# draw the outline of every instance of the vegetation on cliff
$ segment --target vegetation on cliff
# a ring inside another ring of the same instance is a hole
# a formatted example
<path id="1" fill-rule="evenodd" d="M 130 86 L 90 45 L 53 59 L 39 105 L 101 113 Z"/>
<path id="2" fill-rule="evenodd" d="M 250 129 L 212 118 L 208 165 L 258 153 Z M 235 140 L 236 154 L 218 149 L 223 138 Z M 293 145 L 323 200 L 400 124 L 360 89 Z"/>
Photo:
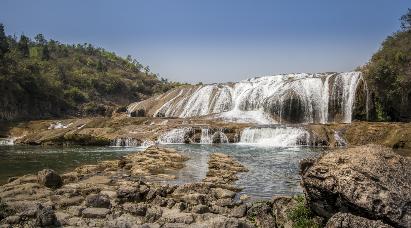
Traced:
<path id="1" fill-rule="evenodd" d="M 408 9 L 408 13 L 401 17 L 401 30 L 386 38 L 378 52 L 374 54 L 369 62 L 362 69 L 367 80 L 371 92 L 371 96 L 373 107 L 372 113 L 375 120 L 384 121 L 407 121 L 411 120 L 411 9 Z"/>
<path id="2" fill-rule="evenodd" d="M 62 44 L 54 40 L 46 40 L 43 35 L 39 34 L 32 40 L 23 34 L 19 37 L 5 35 L 4 26 L 0 23 L 0 120 L 32 119 L 64 116 L 105 115 L 112 112 L 116 107 L 147 98 L 155 94 L 164 92 L 177 85 L 159 77 L 151 72 L 148 66 L 144 66 L 130 56 L 123 58 L 101 48 L 94 47 L 90 44 L 80 44 L 74 45 Z"/>

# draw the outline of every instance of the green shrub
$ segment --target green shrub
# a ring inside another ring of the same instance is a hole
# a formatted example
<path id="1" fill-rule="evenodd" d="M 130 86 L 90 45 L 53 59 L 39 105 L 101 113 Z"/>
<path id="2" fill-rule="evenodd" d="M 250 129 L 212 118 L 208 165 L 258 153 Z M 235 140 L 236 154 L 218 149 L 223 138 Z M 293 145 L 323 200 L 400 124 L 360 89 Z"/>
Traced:
<path id="1" fill-rule="evenodd" d="M 307 207 L 305 198 L 303 195 L 299 195 L 295 197 L 296 202 L 297 200 L 297 204 L 293 209 L 292 208 L 288 214 L 288 219 L 290 219 L 293 223 L 293 227 L 298 228 L 305 228 L 309 227 L 316 228 L 321 226 L 315 222 L 313 218 L 314 218 L 314 216 L 311 210 Z"/>

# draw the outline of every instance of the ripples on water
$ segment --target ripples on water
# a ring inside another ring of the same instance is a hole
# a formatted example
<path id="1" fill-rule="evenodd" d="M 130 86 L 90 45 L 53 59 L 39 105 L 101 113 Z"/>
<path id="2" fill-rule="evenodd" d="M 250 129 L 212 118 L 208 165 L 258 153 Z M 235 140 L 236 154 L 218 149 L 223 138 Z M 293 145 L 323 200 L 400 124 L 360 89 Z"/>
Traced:
<path id="1" fill-rule="evenodd" d="M 0 184 L 5 183 L 9 177 L 25 175 L 26 174 L 33 174 L 45 168 L 51 168 L 61 173 L 72 169 L 84 164 L 94 164 L 100 161 L 114 159 L 118 158 L 126 154 L 134 152 L 143 149 L 139 148 L 115 147 L 66 147 L 20 146 L 0 146 Z"/>
<path id="2" fill-rule="evenodd" d="M 239 174 L 239 180 L 235 183 L 245 189 L 241 192 L 256 198 L 270 198 L 274 195 L 288 195 L 301 193 L 299 170 L 299 161 L 304 158 L 316 155 L 322 149 L 305 147 L 258 147 L 254 146 L 226 144 L 214 145 L 179 144 L 177 145 L 168 145 L 165 147 L 171 147 L 182 151 L 191 158 L 187 163 L 187 166 L 180 171 L 178 175 L 179 179 L 174 183 L 186 183 L 194 181 L 200 181 L 204 178 L 207 171 L 207 163 L 209 153 L 216 152 L 224 153 L 232 156 L 249 169 L 249 172 Z"/>
<path id="3" fill-rule="evenodd" d="M 200 181 L 205 177 L 208 167 L 208 157 L 211 152 L 221 152 L 232 156 L 249 169 L 249 172 L 239 174 L 239 180 L 235 183 L 244 189 L 242 193 L 247 194 L 255 198 L 270 198 L 274 195 L 287 195 L 301 193 L 299 170 L 299 161 L 304 158 L 317 154 L 320 149 L 304 147 L 284 147 L 280 148 L 268 147 L 259 147 L 247 145 L 219 144 L 210 145 L 190 144 L 180 144 L 176 145 L 164 145 L 164 147 L 174 148 L 191 157 L 186 163 L 186 167 L 177 172 L 177 179 L 170 182 L 173 184 L 180 184 Z M 126 154 L 143 150 L 143 148 L 129 147 L 61 147 L 21 146 L 0 146 L 0 183 L 5 183 L 9 177 L 35 173 L 45 168 L 50 168 L 55 170 L 60 173 L 65 172 L 84 164 L 94 164 L 100 161 L 114 159 L 118 158 Z"/>

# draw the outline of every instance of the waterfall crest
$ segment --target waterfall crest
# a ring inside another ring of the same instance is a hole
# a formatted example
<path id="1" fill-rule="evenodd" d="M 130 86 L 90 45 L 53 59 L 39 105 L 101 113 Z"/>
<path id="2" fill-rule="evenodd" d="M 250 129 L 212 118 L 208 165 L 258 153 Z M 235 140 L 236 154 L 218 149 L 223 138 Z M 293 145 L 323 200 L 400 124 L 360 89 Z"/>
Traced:
<path id="1" fill-rule="evenodd" d="M 183 118 L 201 116 L 209 116 L 209 118 L 220 118 L 227 121 L 240 122 L 252 122 L 260 124 L 287 123 L 320 123 L 337 122 L 350 123 L 352 118 L 356 94 L 359 89 L 365 93 L 368 100 L 368 92 L 367 87 L 360 72 L 347 72 L 347 73 L 287 74 L 254 78 L 235 83 L 216 84 L 191 86 L 178 88 L 169 92 L 141 102 L 131 104 L 128 108 L 129 113 L 143 109 L 148 115 L 160 117 L 178 117 Z M 362 81 L 363 88 L 358 88 Z M 364 106 L 368 108 L 368 104 Z"/>

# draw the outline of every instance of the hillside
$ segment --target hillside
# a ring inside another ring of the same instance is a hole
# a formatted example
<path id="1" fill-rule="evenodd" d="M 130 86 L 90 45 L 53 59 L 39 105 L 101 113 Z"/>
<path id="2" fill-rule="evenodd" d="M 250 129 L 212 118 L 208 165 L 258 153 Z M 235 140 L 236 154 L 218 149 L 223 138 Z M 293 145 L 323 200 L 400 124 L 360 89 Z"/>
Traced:
<path id="1" fill-rule="evenodd" d="M 167 90 L 177 85 L 158 78 L 156 74 L 151 73 L 149 67 L 145 67 L 137 61 L 129 56 L 125 58 L 120 57 L 113 53 L 89 44 L 66 45 L 54 40 L 46 40 L 40 33 L 33 40 L 23 35 L 18 38 L 6 35 L 2 23 L 0 25 L 0 120 L 11 120 L 49 118 L 68 116 L 109 115 L 117 108 Z"/>
<path id="2" fill-rule="evenodd" d="M 409 9 L 407 14 L 401 17 L 402 25 L 401 30 L 388 37 L 383 43 L 379 51 L 373 55 L 370 61 L 361 69 L 364 73 L 371 92 L 371 96 L 373 109 L 373 119 L 380 121 L 411 121 L 411 9 Z"/>

